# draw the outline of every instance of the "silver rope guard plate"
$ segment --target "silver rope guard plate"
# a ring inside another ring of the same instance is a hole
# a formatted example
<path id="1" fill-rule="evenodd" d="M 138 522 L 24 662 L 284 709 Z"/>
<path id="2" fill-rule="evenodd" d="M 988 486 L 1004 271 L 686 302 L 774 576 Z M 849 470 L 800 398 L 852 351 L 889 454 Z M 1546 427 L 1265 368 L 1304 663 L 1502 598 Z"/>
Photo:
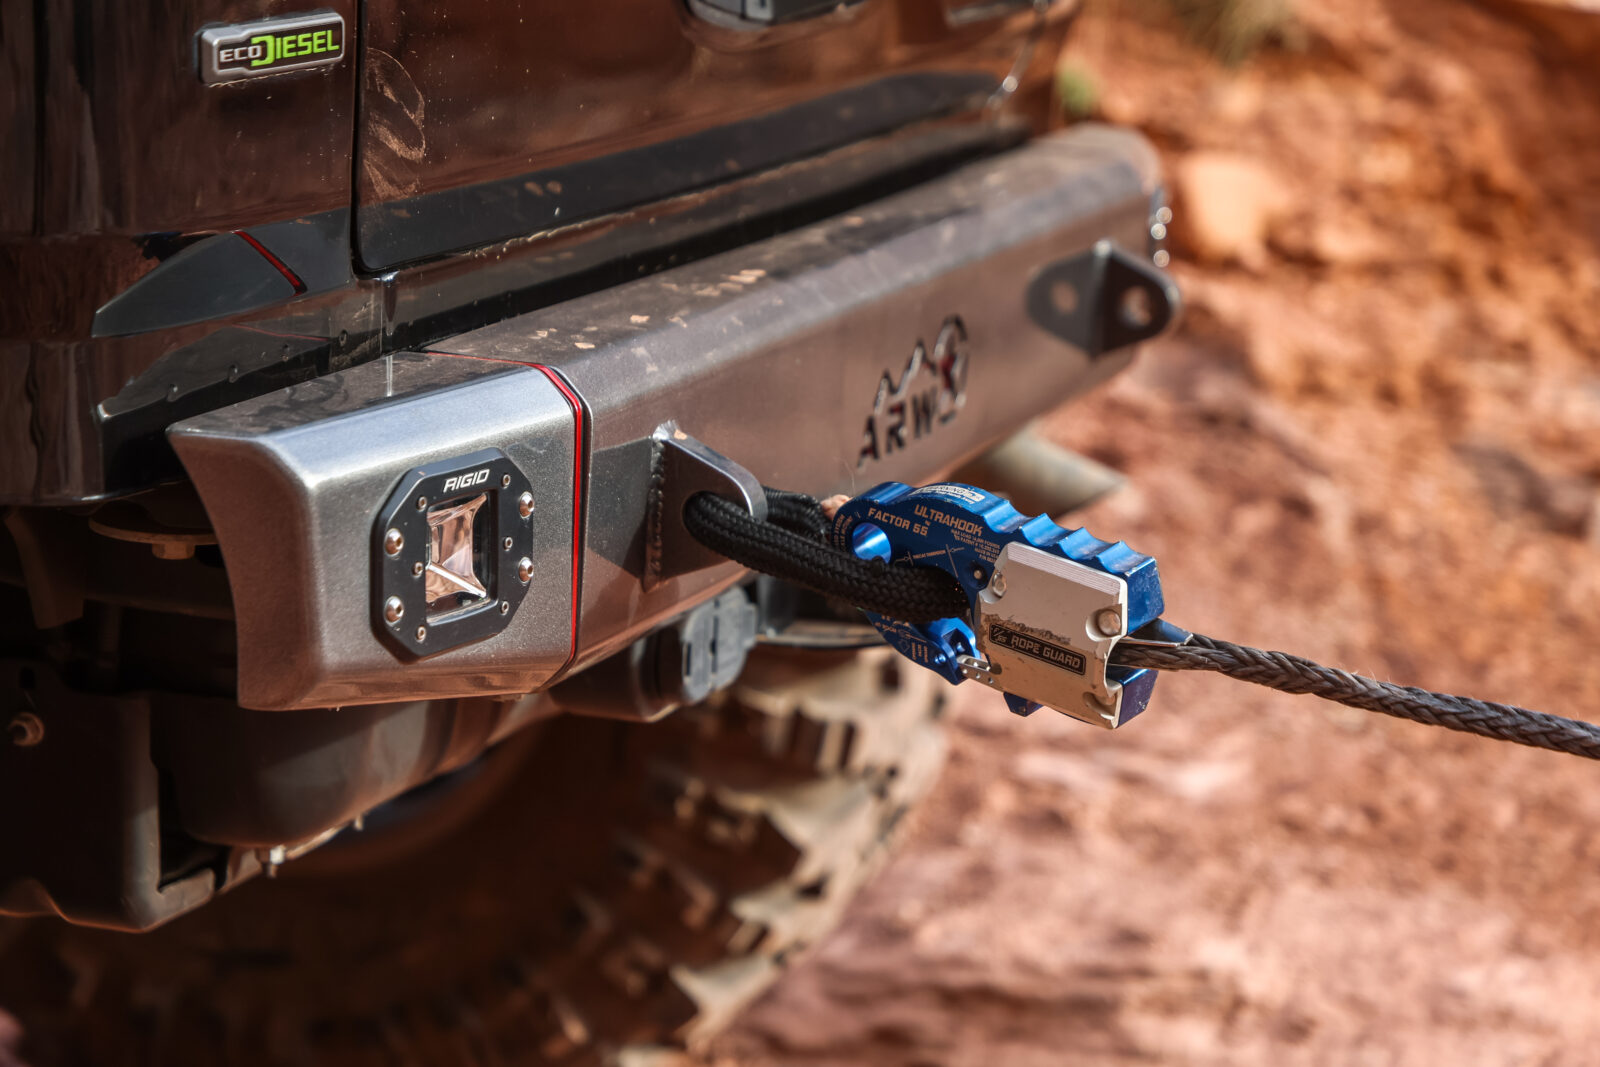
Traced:
<path id="1" fill-rule="evenodd" d="M 1007 544 L 998 555 L 989 583 L 977 596 L 974 629 L 982 659 L 964 658 L 961 665 L 965 676 L 1092 724 L 1113 728 L 1122 723 L 1123 693 L 1121 684 L 1107 677 L 1111 649 L 1127 632 L 1128 584 L 1125 579 L 1024 544 Z"/>

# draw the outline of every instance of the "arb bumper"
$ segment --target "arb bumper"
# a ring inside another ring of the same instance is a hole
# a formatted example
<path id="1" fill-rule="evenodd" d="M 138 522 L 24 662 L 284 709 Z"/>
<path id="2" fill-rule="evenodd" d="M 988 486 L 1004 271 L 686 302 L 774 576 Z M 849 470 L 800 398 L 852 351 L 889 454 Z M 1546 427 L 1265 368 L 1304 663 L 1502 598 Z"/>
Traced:
<path id="1" fill-rule="evenodd" d="M 741 570 L 727 563 L 647 582 L 655 430 L 670 421 L 771 484 L 821 494 L 929 479 L 1020 429 L 1028 420 L 1123 367 L 1130 343 L 1156 334 L 1171 321 L 1177 295 L 1148 261 L 1152 211 L 1159 201 L 1153 153 L 1134 133 L 1081 126 L 812 226 L 327 377 L 177 424 L 170 435 L 210 514 L 227 564 L 239 626 L 239 703 L 266 710 L 536 690 L 607 655 L 738 580 Z"/>

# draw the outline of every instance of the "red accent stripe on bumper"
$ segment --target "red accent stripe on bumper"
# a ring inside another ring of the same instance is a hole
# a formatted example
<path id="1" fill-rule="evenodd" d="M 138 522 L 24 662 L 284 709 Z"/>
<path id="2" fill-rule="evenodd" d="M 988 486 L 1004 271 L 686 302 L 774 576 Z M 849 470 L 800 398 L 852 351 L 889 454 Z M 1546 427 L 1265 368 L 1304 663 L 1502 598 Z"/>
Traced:
<path id="1" fill-rule="evenodd" d="M 568 662 L 562 669 L 566 669 L 575 660 L 578 637 L 578 623 L 581 600 L 581 575 L 583 551 L 583 479 L 585 436 L 585 408 L 581 399 L 560 374 L 552 368 L 541 364 L 528 364 L 543 373 L 562 394 L 573 410 L 575 431 L 573 495 L 572 500 L 574 520 L 573 526 L 571 599 L 571 632 Z"/>

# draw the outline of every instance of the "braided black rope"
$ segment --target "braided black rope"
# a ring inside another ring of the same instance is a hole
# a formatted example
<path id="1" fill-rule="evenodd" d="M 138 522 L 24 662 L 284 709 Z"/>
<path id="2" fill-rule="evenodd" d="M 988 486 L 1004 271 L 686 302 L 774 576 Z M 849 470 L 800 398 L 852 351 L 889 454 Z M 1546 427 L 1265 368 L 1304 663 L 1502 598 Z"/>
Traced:
<path id="1" fill-rule="evenodd" d="M 1122 666 L 1174 670 L 1201 670 L 1212 671 L 1288 693 L 1311 694 L 1346 705 L 1457 731 L 1600 760 L 1600 726 L 1518 707 L 1385 682 L 1322 665 L 1295 655 L 1244 646 L 1196 634 L 1183 646 L 1149 646 L 1118 644 L 1112 654 L 1112 662 Z"/>
<path id="2" fill-rule="evenodd" d="M 829 522 L 818 499 L 805 494 L 763 487 L 768 510 L 768 521 L 778 525 L 818 543 L 826 542 Z"/>
<path id="3" fill-rule="evenodd" d="M 731 500 L 704 492 L 691 497 L 684 511 L 685 526 L 697 540 L 740 564 L 875 613 L 910 622 L 923 623 L 967 614 L 970 608 L 961 589 L 951 576 L 935 569 L 862 560 L 822 541 L 827 523 L 815 501 L 807 497 L 814 514 L 794 494 L 768 491 L 769 522 L 760 522 Z"/>

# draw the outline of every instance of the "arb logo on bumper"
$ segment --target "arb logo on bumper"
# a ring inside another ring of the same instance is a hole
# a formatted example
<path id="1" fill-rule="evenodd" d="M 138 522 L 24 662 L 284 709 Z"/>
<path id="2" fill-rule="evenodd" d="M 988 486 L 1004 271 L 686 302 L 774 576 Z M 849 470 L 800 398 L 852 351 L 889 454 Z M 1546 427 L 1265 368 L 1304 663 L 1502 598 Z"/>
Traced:
<path id="1" fill-rule="evenodd" d="M 942 324 L 931 353 L 922 339 L 918 339 L 898 379 L 886 369 L 878 384 L 871 411 L 866 418 L 856 465 L 860 471 L 867 463 L 904 449 L 953 419 L 965 404 L 967 381 L 966 328 L 960 316 L 950 315 Z"/>
<path id="2" fill-rule="evenodd" d="M 323 13 L 209 28 L 199 31 L 198 42 L 200 75 L 203 82 L 213 84 L 337 64 L 345 55 L 344 21 L 339 14 Z"/>

